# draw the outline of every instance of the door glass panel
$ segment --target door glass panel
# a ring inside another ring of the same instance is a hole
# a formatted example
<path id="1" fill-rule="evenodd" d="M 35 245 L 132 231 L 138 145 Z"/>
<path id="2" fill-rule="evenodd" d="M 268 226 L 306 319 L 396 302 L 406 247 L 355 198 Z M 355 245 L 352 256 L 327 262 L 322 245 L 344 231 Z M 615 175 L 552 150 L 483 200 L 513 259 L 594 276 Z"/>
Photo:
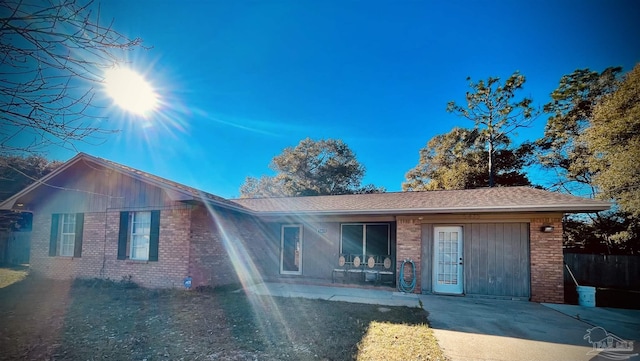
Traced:
<path id="1" fill-rule="evenodd" d="M 282 270 L 288 272 L 300 272 L 300 256 L 301 258 L 300 249 L 300 227 L 295 226 L 293 227 L 283 227 L 283 239 Z"/>
<path id="2" fill-rule="evenodd" d="M 445 286 L 439 289 L 442 291 L 450 291 L 455 289 L 448 289 L 448 286 L 457 286 L 460 282 L 460 278 L 461 265 L 458 263 L 461 256 L 460 249 L 460 236 L 459 232 L 453 231 L 439 231 L 437 234 L 437 247 L 435 247 L 436 253 L 436 262 L 435 266 L 436 272 L 436 291 L 439 286 Z"/>

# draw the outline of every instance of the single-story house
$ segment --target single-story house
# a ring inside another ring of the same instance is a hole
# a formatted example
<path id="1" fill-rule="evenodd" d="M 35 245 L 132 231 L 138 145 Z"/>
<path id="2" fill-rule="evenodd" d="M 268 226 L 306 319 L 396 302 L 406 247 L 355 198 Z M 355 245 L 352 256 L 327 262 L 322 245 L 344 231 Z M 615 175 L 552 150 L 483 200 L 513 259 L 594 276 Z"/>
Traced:
<path id="1" fill-rule="evenodd" d="M 386 275 L 391 285 L 415 281 L 414 292 L 475 295 L 563 303 L 562 217 L 567 213 L 603 211 L 609 208 L 609 203 L 526 187 L 504 187 L 464 190 L 253 199 L 226 199 L 107 160 L 80 153 L 51 173 L 0 204 L 0 209 L 33 212 L 30 261 L 32 272 L 52 278 L 128 278 L 146 287 L 182 287 L 184 278 L 191 276 L 193 286 L 213 286 L 232 283 L 283 280 L 290 282 L 330 282 L 340 274 L 348 276 L 354 271 L 366 281 L 369 270 L 381 269 L 375 276 Z M 416 272 L 413 279 L 408 267 L 401 268 L 404 260 L 412 260 Z"/>

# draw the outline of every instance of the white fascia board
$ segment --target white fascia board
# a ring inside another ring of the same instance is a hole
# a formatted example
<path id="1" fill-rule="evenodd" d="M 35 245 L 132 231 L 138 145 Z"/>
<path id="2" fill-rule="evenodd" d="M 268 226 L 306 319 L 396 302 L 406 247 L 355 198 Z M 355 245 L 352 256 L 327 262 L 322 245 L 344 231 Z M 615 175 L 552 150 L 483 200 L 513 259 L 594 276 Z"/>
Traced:
<path id="1" fill-rule="evenodd" d="M 610 209 L 610 204 L 605 203 L 599 204 L 570 204 L 547 206 L 511 206 L 481 207 L 462 207 L 440 208 L 421 208 L 399 209 L 348 210 L 299 211 L 254 211 L 257 215 L 272 216 L 303 215 L 386 215 L 393 214 L 397 215 L 404 214 L 420 214 L 461 213 L 497 213 L 520 212 L 551 212 L 574 213 L 592 213 Z"/>

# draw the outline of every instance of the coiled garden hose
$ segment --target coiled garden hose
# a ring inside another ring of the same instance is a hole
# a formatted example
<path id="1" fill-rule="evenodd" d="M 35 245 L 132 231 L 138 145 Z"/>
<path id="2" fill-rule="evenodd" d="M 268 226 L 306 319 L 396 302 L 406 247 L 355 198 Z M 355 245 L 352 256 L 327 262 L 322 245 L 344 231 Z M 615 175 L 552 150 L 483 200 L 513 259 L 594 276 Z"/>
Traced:
<path id="1" fill-rule="evenodd" d="M 399 281 L 398 288 L 400 292 L 408 293 L 412 293 L 415 288 L 416 284 L 416 270 L 414 262 L 411 260 L 407 260 L 405 259 L 402 264 L 400 270 Z M 412 274 L 411 276 L 411 280 L 408 284 L 404 276 L 405 266 L 408 262 L 411 266 L 411 270 Z"/>

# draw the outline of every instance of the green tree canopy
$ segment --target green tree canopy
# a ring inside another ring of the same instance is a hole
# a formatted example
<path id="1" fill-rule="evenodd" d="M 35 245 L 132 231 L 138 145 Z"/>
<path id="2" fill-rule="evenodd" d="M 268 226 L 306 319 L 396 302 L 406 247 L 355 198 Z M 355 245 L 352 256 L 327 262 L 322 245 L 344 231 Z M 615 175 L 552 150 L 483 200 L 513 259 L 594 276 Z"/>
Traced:
<path id="1" fill-rule="evenodd" d="M 0 156 L 0 203 L 34 182 L 43 177 L 62 164 L 62 163 L 55 161 L 50 162 L 45 158 L 41 156 L 32 156 L 27 157 L 15 156 Z M 19 223 L 22 219 L 22 215 L 16 212 L 0 210 L 0 229 L 12 229 L 14 224 Z"/>
<path id="2" fill-rule="evenodd" d="M 586 69 L 579 69 L 561 78 L 558 87 L 551 94 L 552 100 L 544 106 L 544 111 L 551 114 L 546 125 L 543 138 L 536 141 L 538 157 L 541 165 L 557 174 L 551 188 L 559 189 L 571 193 L 579 193 L 583 195 L 588 192 L 595 197 L 595 190 L 592 186 L 592 172 L 587 163 L 589 152 L 585 141 L 581 136 L 587 128 L 591 126 L 594 108 L 603 98 L 616 90 L 619 84 L 619 77 L 622 70 L 620 67 L 610 67 L 600 73 Z"/>
<path id="3" fill-rule="evenodd" d="M 565 246 L 590 252 L 623 253 L 634 254 L 640 252 L 640 217 L 632 212 L 632 208 L 623 205 L 621 194 L 616 194 L 616 190 L 626 189 L 633 196 L 632 183 L 628 183 L 629 174 L 638 174 L 638 168 L 624 168 L 634 166 L 633 150 L 639 147 L 637 142 L 634 146 L 632 137 L 622 137 L 628 124 L 632 130 L 632 116 L 627 106 L 621 106 L 614 98 L 619 94 L 625 93 L 620 99 L 628 98 L 633 92 L 632 87 L 623 92 L 620 90 L 622 69 L 618 67 L 610 67 L 601 72 L 579 69 L 561 78 L 558 87 L 551 94 L 552 100 L 544 106 L 544 111 L 551 114 L 546 124 L 544 136 L 535 142 L 537 157 L 542 167 L 556 173 L 550 188 L 582 196 L 605 197 L 619 201 L 612 210 L 596 214 L 574 215 L 567 218 L 564 226 Z M 613 185 L 619 178 L 622 183 Z M 612 166 L 609 161 L 616 163 Z"/>
<path id="4" fill-rule="evenodd" d="M 0 156 L 0 202 L 5 200 L 58 167 L 62 163 L 55 161 L 50 161 L 43 157 L 38 155 L 32 155 L 27 157 L 17 156 Z"/>
<path id="5" fill-rule="evenodd" d="M 486 80 L 481 80 L 476 83 L 467 77 L 471 91 L 466 93 L 466 107 L 459 105 L 452 101 L 448 103 L 447 111 L 468 119 L 474 122 L 479 138 L 486 146 L 488 181 L 489 187 L 494 186 L 497 167 L 494 161 L 496 153 L 503 142 L 504 138 L 519 128 L 529 126 L 538 113 L 532 105 L 532 99 L 525 97 L 516 100 L 516 91 L 521 90 L 526 80 L 524 76 L 516 71 L 503 83 L 496 77 L 490 77 Z"/>
<path id="6" fill-rule="evenodd" d="M 328 195 L 381 192 L 385 189 L 369 185 L 361 187 L 361 182 L 365 172 L 365 167 L 358 162 L 354 153 L 342 140 L 327 139 L 318 141 L 306 138 L 295 147 L 288 147 L 279 155 L 273 158 L 269 167 L 277 173 L 274 177 L 264 176 L 260 178 L 248 177 L 240 189 L 241 197 L 245 198 L 252 197 L 300 196 Z"/>
<path id="7" fill-rule="evenodd" d="M 573 251 L 605 254 L 640 254 L 640 225 L 639 218 L 631 216 L 627 213 L 616 211 L 612 212 L 605 212 L 596 217 L 587 220 L 583 217 L 567 217 L 564 222 L 563 227 L 564 246 Z"/>
<path id="8" fill-rule="evenodd" d="M 636 217 L 640 217 L 640 63 L 634 69 L 627 74 L 617 90 L 606 96 L 594 109 L 591 126 L 584 133 L 583 138 L 590 155 L 587 159 L 587 166 L 594 175 L 593 182 L 604 197 L 614 199 L 623 211 L 630 213 Z"/>
<path id="9" fill-rule="evenodd" d="M 488 152 L 485 148 L 484 138 L 481 131 L 477 129 L 454 128 L 448 133 L 435 136 L 420 151 L 420 158 L 417 166 L 410 170 L 406 175 L 406 180 L 402 186 L 405 191 L 454 189 L 466 189 L 484 187 L 489 186 L 489 176 L 487 172 Z M 494 145 L 498 148 L 494 156 L 494 181 L 496 185 L 507 186 L 529 185 L 531 184 L 523 170 L 532 149 L 526 144 L 516 149 L 507 148 L 511 140 L 504 134 L 494 139 Z"/>

